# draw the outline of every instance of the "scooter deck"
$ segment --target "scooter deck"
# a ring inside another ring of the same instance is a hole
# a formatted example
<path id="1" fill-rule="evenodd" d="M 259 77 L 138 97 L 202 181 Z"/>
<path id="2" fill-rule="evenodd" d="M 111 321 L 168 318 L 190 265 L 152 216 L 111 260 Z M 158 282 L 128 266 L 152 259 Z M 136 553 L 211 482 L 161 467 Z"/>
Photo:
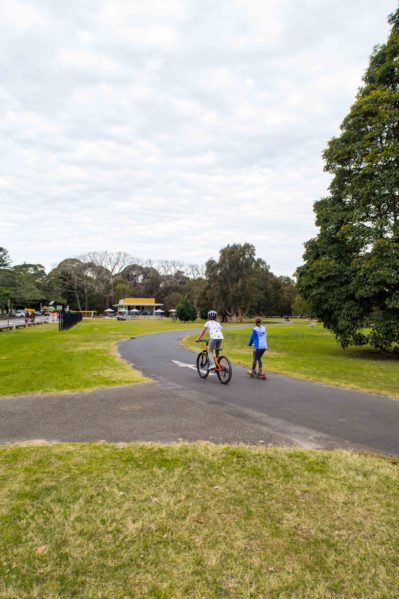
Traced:
<path id="1" fill-rule="evenodd" d="M 259 374 L 254 374 L 250 372 L 248 372 L 248 375 L 252 378 L 254 378 L 262 380 L 267 380 L 267 378 L 266 374 L 258 375 Z"/>

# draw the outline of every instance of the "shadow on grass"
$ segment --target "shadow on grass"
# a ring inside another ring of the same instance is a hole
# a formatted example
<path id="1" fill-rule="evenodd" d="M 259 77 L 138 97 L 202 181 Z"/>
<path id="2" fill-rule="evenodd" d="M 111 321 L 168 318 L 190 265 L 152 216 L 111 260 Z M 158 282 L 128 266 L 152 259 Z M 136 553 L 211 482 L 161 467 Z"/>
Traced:
<path id="1" fill-rule="evenodd" d="M 399 361 L 399 349 L 395 351 L 388 352 L 373 348 L 357 349 L 351 348 L 353 349 L 347 350 L 350 354 L 357 358 L 364 359 L 369 359 L 385 361 L 389 360 L 394 361 Z"/>

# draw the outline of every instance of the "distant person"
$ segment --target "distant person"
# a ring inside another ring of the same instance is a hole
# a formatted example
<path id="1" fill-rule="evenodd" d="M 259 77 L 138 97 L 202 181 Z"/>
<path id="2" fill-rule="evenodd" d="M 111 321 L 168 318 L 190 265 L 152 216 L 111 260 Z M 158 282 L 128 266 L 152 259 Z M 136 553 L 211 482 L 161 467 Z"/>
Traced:
<path id="1" fill-rule="evenodd" d="M 216 366 L 215 364 L 213 350 L 219 351 L 221 343 L 224 338 L 221 325 L 216 319 L 218 313 L 214 310 L 210 310 L 207 315 L 208 316 L 208 320 L 205 324 L 203 329 L 198 337 L 197 342 L 201 340 L 203 336 L 206 332 L 209 332 L 210 339 L 208 349 L 209 370 L 215 370 Z"/>
<path id="2" fill-rule="evenodd" d="M 265 352 L 268 348 L 267 341 L 267 335 L 266 328 L 262 325 L 262 321 L 260 317 L 255 318 L 255 327 L 253 328 L 251 336 L 248 342 L 248 346 L 254 345 L 252 369 L 248 373 L 251 377 L 258 376 L 259 378 L 266 379 L 266 374 L 263 373 L 262 357 Z M 256 367 L 258 363 L 258 372 L 256 372 Z"/>

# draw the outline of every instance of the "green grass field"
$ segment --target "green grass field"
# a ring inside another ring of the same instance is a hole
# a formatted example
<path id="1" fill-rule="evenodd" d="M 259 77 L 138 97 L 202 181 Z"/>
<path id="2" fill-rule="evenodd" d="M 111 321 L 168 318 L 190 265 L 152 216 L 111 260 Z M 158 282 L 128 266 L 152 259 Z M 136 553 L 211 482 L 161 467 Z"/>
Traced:
<path id="1" fill-rule="evenodd" d="M 364 391 L 380 393 L 399 400 L 399 354 L 391 355 L 367 348 L 349 349 L 343 350 L 332 335 L 320 324 L 314 327 L 303 321 L 294 321 L 290 324 L 281 325 L 273 321 L 266 321 L 269 348 L 264 359 L 264 369 L 268 372 L 280 373 L 295 377 Z M 248 325 L 248 328 L 225 331 L 224 351 L 232 360 L 249 368 L 252 363 L 252 349 L 247 347 L 252 325 Z M 183 342 L 192 349 L 198 351 L 198 346 L 195 342 L 195 337 L 190 337 Z"/>
<path id="2" fill-rule="evenodd" d="M 88 390 L 96 387 L 129 384 L 148 380 L 117 356 L 116 343 L 132 336 L 169 330 L 193 328 L 193 323 L 186 324 L 162 320 L 124 321 L 87 319 L 68 331 L 58 332 L 58 325 L 48 325 L 0 333 L 0 395 Z"/>
<path id="3" fill-rule="evenodd" d="M 201 328 L 203 322 L 189 323 L 172 323 L 166 320 L 144 321 L 120 321 L 98 319 L 84 321 L 69 331 L 59 333 L 56 324 L 0 333 L 0 396 L 30 393 L 45 393 L 87 390 L 103 386 L 115 386 L 147 381 L 142 375 L 120 359 L 117 354 L 116 343 L 132 336 L 169 330 Z M 282 325 L 275 320 L 267 323 L 270 350 L 266 353 L 265 366 L 267 371 L 356 389 L 384 394 L 399 399 L 399 358 L 365 348 L 342 350 L 331 334 L 320 325 L 313 327 L 302 321 Z M 251 325 L 244 329 L 226 330 L 225 350 L 234 361 L 248 367 L 251 362 L 252 350 L 246 346 Z M 194 342 L 194 336 L 184 342 L 197 352 L 199 348 Z"/>
<path id="4" fill-rule="evenodd" d="M 388 459 L 340 451 L 331 452 L 216 446 L 205 444 L 168 446 L 72 444 L 68 445 L 8 447 L 0 448 L 0 597 L 10 599 L 33 598 L 187 598 L 253 597 L 276 598 L 393 598 L 399 595 L 399 467 Z"/>
<path id="5" fill-rule="evenodd" d="M 69 444 L 0 446 L 0 597 L 5 599 L 46 598 L 215 598 L 313 599 L 392 598 L 399 596 L 399 468 L 396 460 L 341 451 L 328 452 L 224 446 L 200 444 L 163 446 L 149 445 Z M 0 395 L 65 391 L 131 383 L 146 380 L 116 355 L 116 342 L 132 336 L 177 328 L 187 330 L 201 325 L 155 321 L 125 322 L 89 320 L 62 334 L 52 325 L 0 334 Z M 266 370 L 399 396 L 398 361 L 367 350 L 342 350 L 326 330 L 303 323 L 288 325 L 268 324 L 270 349 L 266 359 Z M 252 351 L 245 346 L 251 327 L 226 331 L 225 351 L 234 359 L 248 366 Z M 187 341 L 198 351 L 192 338 Z"/>

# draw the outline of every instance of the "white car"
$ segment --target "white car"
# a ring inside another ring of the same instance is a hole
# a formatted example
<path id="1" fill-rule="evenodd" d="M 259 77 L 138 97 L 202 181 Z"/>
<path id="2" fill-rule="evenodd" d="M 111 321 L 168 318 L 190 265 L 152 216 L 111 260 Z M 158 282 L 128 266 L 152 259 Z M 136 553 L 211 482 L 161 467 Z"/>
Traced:
<path id="1" fill-rule="evenodd" d="M 25 316 L 25 311 L 23 310 L 16 310 L 15 313 L 15 317 L 20 318 L 24 318 Z"/>

